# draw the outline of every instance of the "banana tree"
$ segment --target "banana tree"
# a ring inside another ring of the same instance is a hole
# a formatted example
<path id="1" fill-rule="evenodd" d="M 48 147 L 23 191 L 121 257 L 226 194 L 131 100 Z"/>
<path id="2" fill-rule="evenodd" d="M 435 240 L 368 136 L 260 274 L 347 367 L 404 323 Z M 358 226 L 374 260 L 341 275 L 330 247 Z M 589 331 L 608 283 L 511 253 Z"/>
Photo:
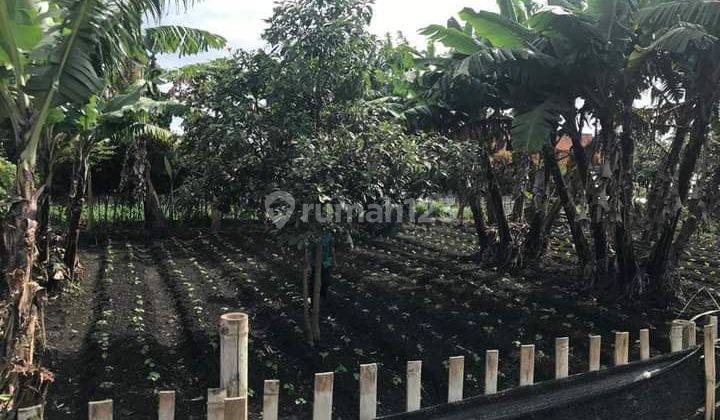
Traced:
<path id="1" fill-rule="evenodd" d="M 150 0 L 117 0 L 111 1 L 77 0 L 66 1 L 2 0 L 0 4 L 0 118 L 9 119 L 19 154 L 15 189 L 16 197 L 6 218 L 3 230 L 4 262 L 9 292 L 3 328 L 1 392 L 4 396 L 0 409 L 11 412 L 21 406 L 36 402 L 42 398 L 52 377 L 50 373 L 38 366 L 34 358 L 36 329 L 42 316 L 42 289 L 31 277 L 35 261 L 38 199 L 44 189 L 35 185 L 36 162 L 40 140 L 54 106 L 68 102 L 83 104 L 93 95 L 102 91 L 105 77 L 123 68 L 130 57 L 142 50 L 144 43 L 143 16 L 160 20 L 169 4 Z M 177 5 L 188 6 L 188 0 L 177 0 Z"/>

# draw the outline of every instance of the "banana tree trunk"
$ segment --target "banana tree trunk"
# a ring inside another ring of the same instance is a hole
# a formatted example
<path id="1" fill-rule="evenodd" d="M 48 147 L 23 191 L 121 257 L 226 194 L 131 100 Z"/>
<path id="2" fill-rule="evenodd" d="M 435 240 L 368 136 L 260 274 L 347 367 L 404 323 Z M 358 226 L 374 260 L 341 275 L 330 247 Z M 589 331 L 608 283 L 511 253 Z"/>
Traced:
<path id="1" fill-rule="evenodd" d="M 663 223 L 664 218 L 662 210 L 666 199 L 670 191 L 671 185 L 674 179 L 683 146 L 689 130 L 690 114 L 685 105 L 680 112 L 676 125 L 674 137 L 670 148 L 654 178 L 652 187 L 648 195 L 647 213 L 648 221 L 645 233 L 643 239 L 647 241 L 656 241 L 659 230 Z"/>
<path id="2" fill-rule="evenodd" d="M 469 202 L 474 224 L 479 247 L 481 251 L 490 245 L 490 235 L 488 234 L 487 227 L 485 220 L 484 212 L 482 208 L 481 198 L 479 194 L 475 193 L 471 193 L 471 197 Z"/>
<path id="3" fill-rule="evenodd" d="M 9 400 L 0 403 L 0 414 L 27 404 L 35 404 L 43 400 L 52 379 L 52 374 L 35 364 L 34 356 L 37 333 L 42 325 L 42 304 L 44 300 L 44 289 L 33 280 L 32 273 L 37 253 L 36 240 L 38 200 L 43 188 L 36 189 L 34 183 L 34 169 L 31 163 L 21 158 L 17 165 L 16 190 L 19 199 L 13 203 L 7 216 L 3 231 L 3 240 L 5 259 L 5 275 L 9 291 L 6 304 L 6 313 L 4 321 L 4 336 L 1 344 L 3 359 L 0 393 L 10 396 Z"/>
<path id="4" fill-rule="evenodd" d="M 666 294 L 672 291 L 667 289 L 667 276 L 672 267 L 671 251 L 673 246 L 674 239 L 683 209 L 679 204 L 675 209 L 671 210 L 669 216 L 663 226 L 659 238 L 655 243 L 646 264 L 646 270 L 649 276 L 650 290 L 655 291 L 659 290 Z M 701 146 L 707 137 L 708 123 L 708 115 L 703 112 L 697 115 L 693 122 L 689 144 L 678 171 L 678 176 L 689 173 L 694 173 L 696 164 L 699 156 L 689 156 L 690 152 L 700 154 Z M 668 201 L 683 201 L 681 185 L 678 185 L 677 199 Z M 683 187 L 686 195 L 689 188 L 689 183 L 687 187 Z"/>
<path id="5" fill-rule="evenodd" d="M 547 218 L 547 211 L 546 211 L 548 196 L 547 192 L 548 180 L 548 173 L 544 168 L 540 167 L 535 174 L 533 188 L 532 210 L 529 219 L 529 229 L 524 241 L 523 256 L 523 260 L 526 265 L 538 261 L 543 252 L 546 244 L 545 226 Z"/>
<path id="6" fill-rule="evenodd" d="M 672 246 L 670 257 L 670 266 L 674 268 L 680 254 L 687 246 L 692 236 L 697 230 L 707 213 L 713 213 L 720 203 L 720 165 L 718 165 L 706 183 L 701 194 L 696 198 L 691 201 L 688 217 L 684 222 Z"/>
<path id="7" fill-rule="evenodd" d="M 623 121 L 623 130 L 620 139 L 620 164 L 616 175 L 618 195 L 620 218 L 615 224 L 615 246 L 618 270 L 618 279 L 622 285 L 627 286 L 635 281 L 638 270 L 638 265 L 635 255 L 633 235 L 635 208 L 633 200 L 634 192 L 634 161 L 635 146 L 632 127 L 632 101 L 624 104 Z"/>
<path id="8" fill-rule="evenodd" d="M 590 263 L 590 253 L 588 244 L 579 222 L 576 207 L 572 196 L 568 189 L 554 154 L 555 149 L 553 143 L 547 143 L 543 150 L 546 169 L 551 175 L 554 181 L 560 201 L 563 207 L 569 228 L 571 232 L 576 253 L 580 264 L 587 271 Z"/>
<path id="9" fill-rule="evenodd" d="M 151 231 L 158 232 L 163 232 L 167 230 L 168 226 L 167 221 L 161 209 L 159 198 L 152 182 L 150 171 L 150 166 L 146 164 L 145 167 L 145 183 L 146 192 L 144 196 L 144 212 L 145 228 Z"/>
<path id="10" fill-rule="evenodd" d="M 79 266 L 78 249 L 81 230 L 80 226 L 82 213 L 87 191 L 88 169 L 88 157 L 84 145 L 80 144 L 79 149 L 74 168 L 70 202 L 67 210 L 68 230 L 65 247 L 65 252 L 63 260 L 69 271 L 71 277 L 74 277 Z"/>
<path id="11" fill-rule="evenodd" d="M 480 153 L 480 161 L 486 180 L 488 187 L 487 201 L 488 205 L 488 213 L 493 214 L 496 219 L 495 221 L 498 229 L 499 238 L 498 261 L 503 265 L 511 263 L 515 253 L 512 235 L 507 217 L 504 210 L 502 195 L 499 187 L 488 155 L 483 149 Z"/>

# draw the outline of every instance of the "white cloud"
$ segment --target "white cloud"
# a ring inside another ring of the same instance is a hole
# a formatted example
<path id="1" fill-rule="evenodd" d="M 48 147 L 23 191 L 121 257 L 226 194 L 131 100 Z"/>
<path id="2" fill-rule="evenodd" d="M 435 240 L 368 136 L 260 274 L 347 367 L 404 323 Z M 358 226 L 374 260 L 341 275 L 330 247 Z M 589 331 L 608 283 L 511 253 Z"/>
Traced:
<path id="1" fill-rule="evenodd" d="M 274 0 L 204 0 L 187 13 L 172 15 L 163 20 L 162 24 L 178 24 L 214 32 L 226 37 L 231 48 L 256 49 L 264 46 L 261 34 L 266 25 L 264 19 L 271 17 Z M 419 47 L 425 46 L 425 38 L 417 33 L 419 29 L 434 23 L 443 23 L 465 7 L 472 7 L 476 9 L 497 10 L 495 0 L 446 0 L 439 2 L 435 0 L 376 0 L 374 11 L 374 18 L 370 28 L 373 33 L 380 35 L 402 31 L 408 39 Z M 216 51 L 196 56 L 179 58 L 174 56 L 164 56 L 160 58 L 161 65 L 170 68 L 207 60 L 229 54 L 228 52 Z"/>

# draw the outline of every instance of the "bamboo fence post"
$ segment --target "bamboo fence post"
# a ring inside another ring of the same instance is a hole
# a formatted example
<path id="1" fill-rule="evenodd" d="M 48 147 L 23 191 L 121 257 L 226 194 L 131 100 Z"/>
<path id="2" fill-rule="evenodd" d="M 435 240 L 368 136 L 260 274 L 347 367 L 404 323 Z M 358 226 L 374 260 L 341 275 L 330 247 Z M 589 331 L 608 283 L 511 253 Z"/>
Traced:
<path id="1" fill-rule="evenodd" d="M 421 385 L 422 361 L 407 361 L 407 373 L 406 404 L 406 411 L 410 412 L 419 410 L 421 406 Z"/>
<path id="2" fill-rule="evenodd" d="M 277 420 L 279 411 L 279 400 L 280 384 L 278 380 L 264 380 L 263 405 L 263 414 L 262 416 L 263 420 Z"/>
<path id="3" fill-rule="evenodd" d="M 697 338 L 696 323 L 693 321 L 688 321 L 685 325 L 683 342 L 686 343 L 686 348 L 689 348 L 697 346 Z"/>
<path id="4" fill-rule="evenodd" d="M 674 353 L 679 352 L 683 350 L 683 325 L 673 321 L 670 332 L 670 338 L 671 352 Z"/>
<path id="5" fill-rule="evenodd" d="M 629 332 L 615 332 L 615 346 L 614 350 L 615 360 L 615 366 L 621 366 L 627 364 L 629 359 L 628 355 L 629 351 Z"/>
<path id="6" fill-rule="evenodd" d="M 649 329 L 641 329 L 639 334 L 640 354 L 640 360 L 648 360 L 650 357 L 650 346 Z"/>
<path id="7" fill-rule="evenodd" d="M 590 342 L 589 345 L 589 371 L 600 371 L 601 341 L 601 335 L 590 335 L 589 338 Z"/>
<path id="8" fill-rule="evenodd" d="M 360 390 L 359 413 L 359 420 L 373 420 L 377 415 L 377 379 L 378 369 L 377 364 L 364 364 L 360 366 Z"/>
<path id="9" fill-rule="evenodd" d="M 563 337 L 559 338 L 556 338 L 555 345 L 555 378 L 558 379 L 566 378 L 569 374 L 569 337 Z"/>
<path id="10" fill-rule="evenodd" d="M 534 381 L 534 361 L 535 345 L 521 345 L 520 370 L 520 386 L 533 385 Z"/>
<path id="11" fill-rule="evenodd" d="M 158 397 L 158 420 L 174 420 L 175 414 L 175 391 L 160 391 Z"/>
<path id="12" fill-rule="evenodd" d="M 113 420 L 113 400 L 104 400 L 102 401 L 92 401 L 88 403 L 88 416 L 89 420 Z"/>
<path id="13" fill-rule="evenodd" d="M 247 420 L 247 397 L 227 397 L 224 401 L 224 420 Z"/>
<path id="14" fill-rule="evenodd" d="M 328 372 L 326 373 L 316 373 L 315 376 L 314 397 L 313 406 L 313 420 L 331 420 L 332 415 L 333 393 L 333 386 L 334 372 Z"/>
<path id="15" fill-rule="evenodd" d="M 715 335 L 714 326 L 712 325 L 704 327 L 704 353 L 705 375 L 706 394 L 705 403 L 705 420 L 715 420 L 716 402 L 716 374 L 715 351 L 715 342 L 717 338 Z"/>
<path id="16" fill-rule="evenodd" d="M 497 391 L 498 371 L 499 361 L 499 350 L 486 350 L 485 367 L 485 389 L 484 391 L 485 395 L 495 394 Z"/>
<path id="17" fill-rule="evenodd" d="M 224 401 L 226 397 L 226 390 L 222 388 L 215 388 L 207 390 L 207 420 L 224 420 Z"/>
<path id="18" fill-rule="evenodd" d="M 247 314 L 241 313 L 229 313 L 221 316 L 220 323 L 220 386 L 225 389 L 227 393 L 227 397 L 247 397 L 248 353 L 248 344 L 249 318 Z"/>
<path id="19" fill-rule="evenodd" d="M 27 407 L 19 409 L 17 415 L 17 420 L 43 420 L 43 405 L 37 405 L 35 406 Z"/>
<path id="20" fill-rule="evenodd" d="M 453 402 L 461 401 L 463 398 L 464 372 L 464 356 L 457 356 L 449 359 L 448 389 L 448 402 L 452 403 Z"/>

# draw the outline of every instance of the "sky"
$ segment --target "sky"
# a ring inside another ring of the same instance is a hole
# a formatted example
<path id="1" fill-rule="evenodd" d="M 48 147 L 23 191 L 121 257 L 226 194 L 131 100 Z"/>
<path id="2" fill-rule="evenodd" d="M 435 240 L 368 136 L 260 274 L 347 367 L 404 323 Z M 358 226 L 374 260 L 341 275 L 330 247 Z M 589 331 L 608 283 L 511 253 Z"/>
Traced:
<path id="1" fill-rule="evenodd" d="M 161 24 L 177 24 L 207 30 L 223 36 L 228 39 L 230 49 L 257 49 L 265 46 L 261 34 L 266 25 L 264 19 L 271 17 L 274 0 L 205 0 L 183 14 L 171 14 L 163 20 Z M 465 7 L 497 11 L 496 0 L 375 0 L 374 17 L 370 28 L 371 32 L 380 36 L 401 31 L 409 41 L 419 47 L 424 47 L 426 43 L 424 36 L 418 34 L 418 30 L 431 24 L 442 24 Z M 160 56 L 160 64 L 167 69 L 204 61 L 231 54 L 227 51 L 215 51 L 194 56 L 179 58 L 175 56 Z"/>

